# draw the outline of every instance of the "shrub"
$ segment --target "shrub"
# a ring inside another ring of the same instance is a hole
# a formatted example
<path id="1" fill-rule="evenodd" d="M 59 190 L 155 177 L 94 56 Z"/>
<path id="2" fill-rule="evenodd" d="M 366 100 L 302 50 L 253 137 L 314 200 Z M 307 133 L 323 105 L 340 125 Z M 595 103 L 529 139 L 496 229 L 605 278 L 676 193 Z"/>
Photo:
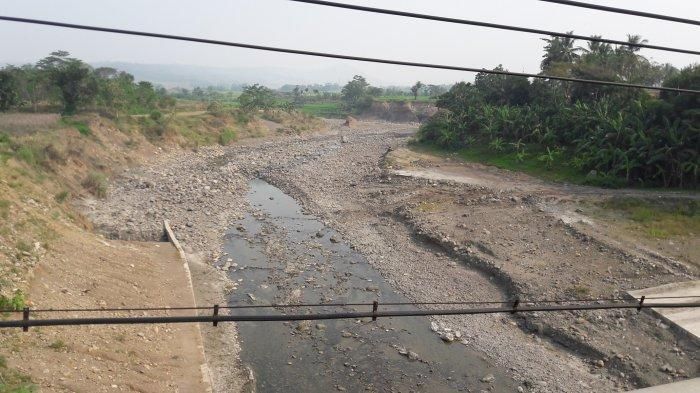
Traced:
<path id="1" fill-rule="evenodd" d="M 8 297 L 4 295 L 0 295 L 0 309 L 7 310 L 22 310 L 26 304 L 26 300 L 25 296 L 22 291 L 17 291 L 12 297 Z"/>
<path id="2" fill-rule="evenodd" d="M 163 118 L 163 114 L 159 111 L 155 110 L 151 112 L 149 116 L 151 120 L 158 122 L 159 121 Z"/>
<path id="3" fill-rule="evenodd" d="M 233 113 L 236 119 L 237 123 L 244 125 L 248 124 L 253 118 L 253 115 L 244 111 L 240 110 L 237 110 Z"/>
<path id="4" fill-rule="evenodd" d="M 67 346 L 63 340 L 59 339 L 57 339 L 49 345 L 49 348 L 53 349 L 57 351 L 60 351 L 66 348 Z"/>
<path id="5" fill-rule="evenodd" d="M 28 164 L 33 166 L 37 164 L 37 159 L 34 150 L 28 146 L 21 146 L 17 151 L 16 155 L 20 160 L 24 161 Z"/>
<path id="6" fill-rule="evenodd" d="M 222 110 L 223 108 L 221 104 L 217 101 L 211 101 L 208 105 L 206 110 L 209 113 L 216 116 L 220 116 L 223 112 Z"/>
<path id="7" fill-rule="evenodd" d="M 70 194 L 68 191 L 64 190 L 55 195 L 54 198 L 57 203 L 62 203 L 66 201 L 70 196 Z"/>
<path id="8" fill-rule="evenodd" d="M 229 144 L 237 139 L 237 134 L 235 130 L 229 129 L 228 128 L 223 130 L 219 136 L 219 144 L 224 146 Z"/>
<path id="9" fill-rule="evenodd" d="M 93 195 L 98 198 L 103 198 L 107 196 L 107 192 L 108 186 L 107 179 L 105 175 L 99 172 L 91 172 L 82 183 L 83 187 L 89 192 Z"/>
<path id="10" fill-rule="evenodd" d="M 80 134 L 84 136 L 89 136 L 92 134 L 91 130 L 87 124 L 85 123 L 76 121 L 73 124 Z"/>

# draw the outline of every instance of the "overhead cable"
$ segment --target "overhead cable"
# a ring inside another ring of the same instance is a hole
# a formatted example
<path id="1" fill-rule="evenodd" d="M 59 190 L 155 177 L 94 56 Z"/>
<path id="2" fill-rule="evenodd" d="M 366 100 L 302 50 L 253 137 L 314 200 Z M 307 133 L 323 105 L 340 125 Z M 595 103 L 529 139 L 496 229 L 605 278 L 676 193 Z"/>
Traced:
<path id="1" fill-rule="evenodd" d="M 654 13 L 619 8 L 577 1 L 563 0 L 540 0 L 540 1 L 565 5 L 591 9 L 614 13 L 618 13 L 642 17 L 663 20 L 680 23 L 696 25 L 700 25 L 700 21 L 665 15 Z"/>
<path id="2" fill-rule="evenodd" d="M 292 54 L 345 60 L 416 67 L 500 75 L 515 76 L 548 80 L 552 80 L 610 86 L 682 93 L 700 94 L 700 90 L 687 89 L 609 81 L 594 80 L 550 75 L 523 73 L 500 70 L 425 63 L 365 57 L 276 47 L 201 38 L 159 33 L 146 32 L 112 28 L 92 26 L 51 21 L 5 16 L 0 16 L 0 20 L 84 30 L 104 32 L 119 34 L 148 37 L 225 46 Z"/>
<path id="3" fill-rule="evenodd" d="M 696 55 L 700 55 L 700 51 L 694 50 L 677 48 L 618 40 L 608 39 L 595 36 L 587 36 L 570 33 L 563 33 L 552 31 L 523 27 L 470 20 L 423 14 L 349 4 L 318 0 L 290 0 L 295 2 L 319 5 L 354 10 L 420 19 L 430 20 L 457 24 L 470 25 L 497 29 L 521 32 L 565 38 L 569 38 L 617 45 L 666 51 Z"/>

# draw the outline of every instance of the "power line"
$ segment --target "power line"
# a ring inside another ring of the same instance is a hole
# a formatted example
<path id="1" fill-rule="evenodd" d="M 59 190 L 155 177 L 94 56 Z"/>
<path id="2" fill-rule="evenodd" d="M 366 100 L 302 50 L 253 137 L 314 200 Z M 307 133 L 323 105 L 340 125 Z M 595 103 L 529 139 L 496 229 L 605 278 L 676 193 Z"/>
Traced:
<path id="1" fill-rule="evenodd" d="M 580 311 L 608 310 L 613 309 L 635 309 L 640 310 L 644 308 L 695 308 L 700 307 L 700 302 L 688 303 L 644 303 L 643 297 L 640 302 L 621 304 L 617 303 L 599 304 L 535 306 L 523 306 L 516 302 L 510 307 L 447 309 L 411 310 L 395 310 L 379 311 L 375 306 L 371 312 L 343 312 L 339 313 L 252 315 L 221 315 L 217 313 L 211 315 L 168 316 L 162 317 L 149 316 L 139 317 L 105 317 L 83 318 L 41 319 L 29 319 L 29 309 L 24 309 L 24 318 L 20 320 L 0 320 L 0 328 L 22 328 L 26 331 L 29 327 L 48 326 L 108 325 L 123 324 L 187 323 L 208 322 L 212 323 L 225 322 L 285 321 L 350 319 L 388 317 L 401 317 L 443 315 L 473 315 L 503 313 Z"/>
<path id="2" fill-rule="evenodd" d="M 652 13 L 606 6 L 577 1 L 561 0 L 539 0 L 546 2 L 572 6 L 592 9 L 609 12 L 625 14 L 648 18 L 658 19 L 675 22 L 696 25 L 700 25 L 700 21 Z"/>
<path id="3" fill-rule="evenodd" d="M 581 35 L 543 30 L 531 28 L 461 19 L 430 15 L 401 11 L 334 2 L 317 0 L 290 0 L 295 2 L 319 5 L 354 10 L 420 19 L 451 23 L 484 27 L 497 29 L 514 31 L 565 38 L 570 38 L 619 45 L 690 54 L 696 55 L 700 55 L 700 51 L 684 49 L 653 45 L 642 43 L 631 43 L 626 41 L 607 39 L 599 37 L 592 37 Z"/>
<path id="4" fill-rule="evenodd" d="M 558 76 L 535 74 L 467 67 L 393 60 L 338 54 L 266 46 L 217 40 L 158 33 L 145 32 L 130 30 L 82 25 L 51 21 L 5 16 L 0 16 L 0 20 L 84 30 L 96 31 L 128 35 L 149 37 L 226 46 L 282 53 L 347 60 L 385 64 L 469 72 L 543 79 L 611 86 L 683 93 L 700 94 L 700 90 L 685 89 L 657 86 L 651 86 L 619 82 L 583 79 Z"/>

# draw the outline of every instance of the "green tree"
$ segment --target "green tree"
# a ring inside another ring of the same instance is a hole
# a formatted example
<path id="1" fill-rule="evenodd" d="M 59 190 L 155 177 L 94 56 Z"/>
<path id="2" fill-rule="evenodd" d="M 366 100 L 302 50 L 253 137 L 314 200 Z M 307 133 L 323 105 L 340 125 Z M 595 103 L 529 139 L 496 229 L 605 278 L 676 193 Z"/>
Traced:
<path id="1" fill-rule="evenodd" d="M 16 78 L 11 71 L 4 69 L 0 69 L 0 111 L 5 111 L 11 108 L 11 107 L 19 104 L 19 97 Z"/>
<path id="2" fill-rule="evenodd" d="M 238 99 L 240 106 L 244 111 L 249 112 L 260 110 L 267 110 L 273 108 L 275 105 L 275 96 L 272 90 L 264 86 L 255 83 L 254 85 L 245 87 Z"/>
<path id="3" fill-rule="evenodd" d="M 429 84 L 427 87 L 428 94 L 432 97 L 435 98 L 447 92 L 446 88 L 440 85 Z"/>
<path id="4" fill-rule="evenodd" d="M 43 101 L 47 101 L 51 98 L 51 94 L 53 86 L 47 73 L 30 64 L 28 64 L 18 68 L 13 66 L 13 72 L 15 76 L 20 96 L 21 104 L 29 104 L 32 108 L 37 113 L 39 104 Z"/>
<path id="5" fill-rule="evenodd" d="M 352 80 L 345 85 L 341 90 L 341 99 L 345 108 L 350 111 L 360 111 L 367 108 L 371 105 L 372 99 L 368 91 L 370 85 L 365 78 L 359 75 L 355 75 Z"/>
<path id="6" fill-rule="evenodd" d="M 70 53 L 63 51 L 56 51 L 46 58 L 38 62 L 37 67 L 49 73 L 52 83 L 59 89 L 61 98 L 63 102 L 63 113 L 68 114 L 75 113 L 79 105 L 90 102 L 95 96 L 97 92 L 97 83 L 95 78 L 93 77 L 91 68 L 80 60 L 68 57 Z"/>
<path id="7" fill-rule="evenodd" d="M 419 94 L 424 85 L 423 84 L 421 81 L 417 81 L 410 89 L 413 96 L 414 96 L 414 100 L 417 100 L 417 97 Z"/>
<path id="8" fill-rule="evenodd" d="M 475 78 L 474 86 L 478 89 L 483 99 L 488 103 L 498 105 L 524 105 L 530 101 L 530 84 L 527 78 L 516 76 L 486 73 L 478 73 Z M 498 71 L 505 71 L 501 64 L 493 70 Z"/>
<path id="9" fill-rule="evenodd" d="M 563 37 L 554 37 L 541 39 L 547 43 L 544 48 L 545 49 L 545 53 L 541 62 L 541 70 L 545 73 L 549 73 L 554 72 L 558 74 L 561 73 L 562 68 L 566 69 L 566 65 L 569 65 L 579 58 L 579 52 L 583 49 L 579 47 L 575 47 L 575 39 Z M 573 31 L 568 33 L 573 35 Z"/>

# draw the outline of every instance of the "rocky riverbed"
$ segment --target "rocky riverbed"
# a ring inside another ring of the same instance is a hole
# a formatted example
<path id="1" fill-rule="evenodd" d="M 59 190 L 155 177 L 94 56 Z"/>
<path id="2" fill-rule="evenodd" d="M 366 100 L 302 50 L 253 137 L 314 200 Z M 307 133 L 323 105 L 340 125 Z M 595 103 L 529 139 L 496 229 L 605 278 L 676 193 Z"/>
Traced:
<path id="1" fill-rule="evenodd" d="M 150 239 L 160 236 L 162 219 L 168 218 L 182 243 L 212 266 L 222 259 L 224 235 L 238 221 L 257 211 L 247 197 L 250 179 L 263 178 L 297 200 L 311 214 L 332 230 L 379 272 L 389 286 L 407 299 L 423 302 L 448 301 L 511 301 L 516 295 L 527 299 L 622 296 L 622 290 L 693 278 L 698 272 L 676 261 L 655 258 L 609 244 L 600 236 L 588 235 L 585 227 L 562 219 L 558 208 L 569 191 L 544 187 L 503 187 L 397 176 L 386 157 L 404 146 L 417 127 L 404 124 L 360 122 L 349 128 L 333 120 L 327 133 L 253 141 L 227 148 L 213 147 L 169 157 L 146 167 L 132 169 L 113 182 L 107 201 L 87 201 L 83 209 L 100 231 L 114 238 Z M 433 317 L 433 335 L 447 339 L 434 342 L 437 350 L 457 344 L 468 348 L 497 370 L 493 375 L 479 375 L 484 389 L 493 389 L 493 378 L 520 391 L 614 391 L 698 375 L 698 348 L 646 313 L 612 311 L 519 316 L 500 315 Z M 222 286 L 235 297 L 241 295 L 234 281 Z M 260 240 L 273 244 L 274 232 Z M 231 366 L 242 370 L 245 366 L 236 360 Z"/>

